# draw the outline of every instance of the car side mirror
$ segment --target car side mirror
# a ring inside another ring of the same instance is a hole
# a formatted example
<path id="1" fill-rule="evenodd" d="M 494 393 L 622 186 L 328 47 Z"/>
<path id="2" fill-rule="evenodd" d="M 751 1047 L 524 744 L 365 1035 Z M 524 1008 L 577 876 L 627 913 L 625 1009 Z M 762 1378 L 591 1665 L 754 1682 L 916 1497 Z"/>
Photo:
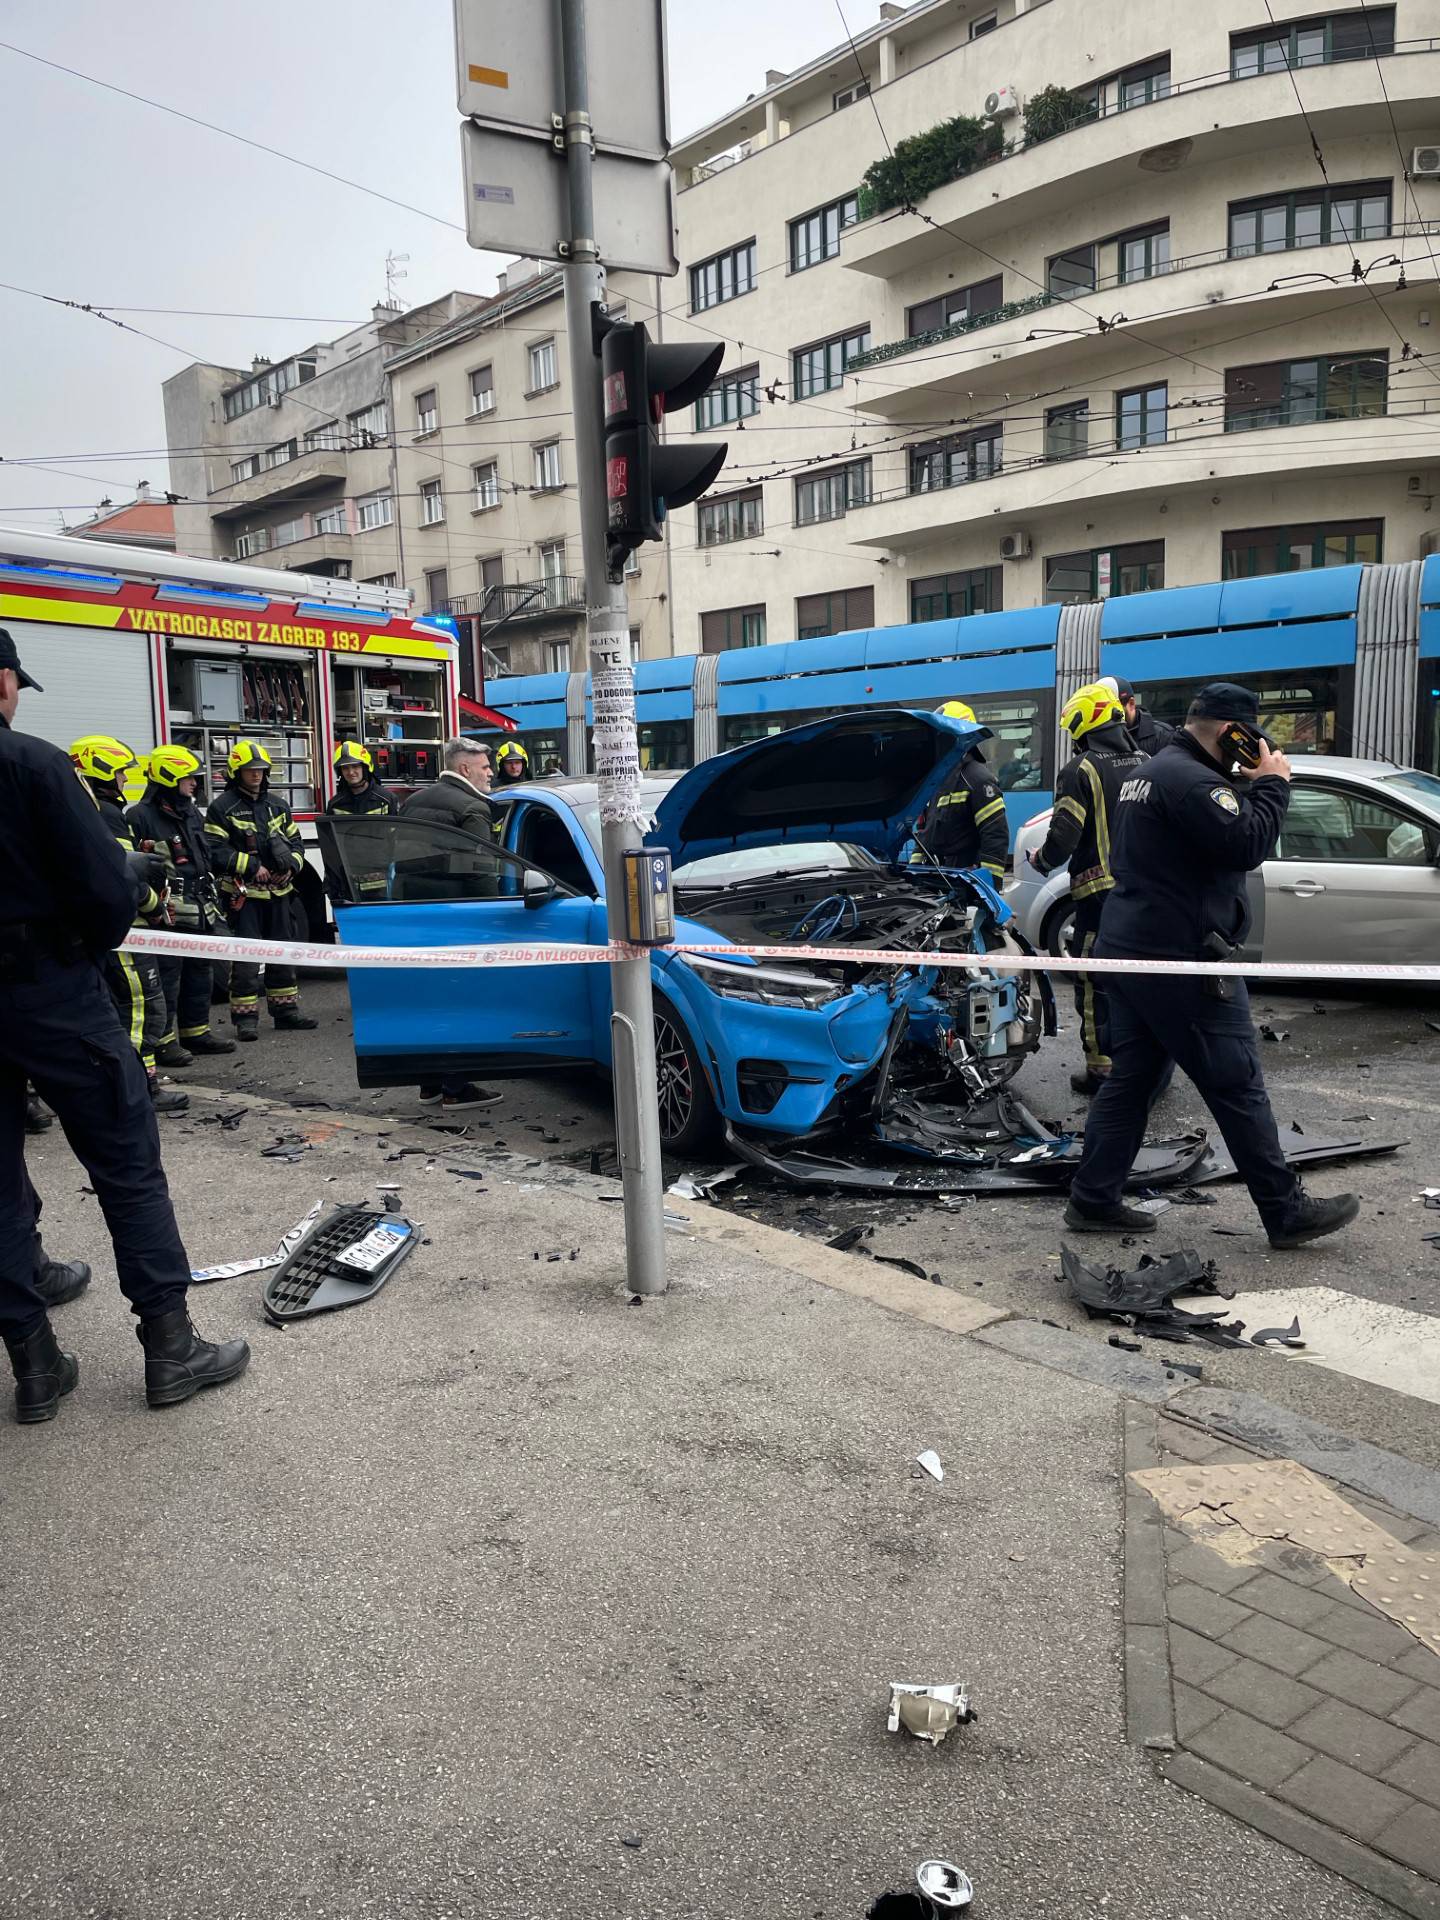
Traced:
<path id="1" fill-rule="evenodd" d="M 523 880 L 523 903 L 527 910 L 537 909 L 556 897 L 556 887 L 550 877 L 536 870 L 526 868 Z"/>

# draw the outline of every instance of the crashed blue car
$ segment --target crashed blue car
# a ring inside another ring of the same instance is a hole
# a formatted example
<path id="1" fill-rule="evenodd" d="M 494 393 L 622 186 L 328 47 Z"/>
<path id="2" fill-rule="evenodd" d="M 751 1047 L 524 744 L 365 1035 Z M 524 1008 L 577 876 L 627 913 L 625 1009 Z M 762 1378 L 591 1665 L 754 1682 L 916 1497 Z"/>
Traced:
<path id="1" fill-rule="evenodd" d="M 678 943 L 807 946 L 804 964 L 658 951 L 652 956 L 662 1141 L 678 1153 L 702 1151 L 723 1123 L 774 1142 L 822 1135 L 860 1114 L 878 1114 L 891 1082 L 948 1089 L 950 1099 L 980 1098 L 1004 1085 L 1055 1020 L 1045 976 L 879 964 L 884 951 L 1027 950 L 987 876 L 902 861 L 917 814 L 934 800 L 963 754 L 989 730 L 924 711 L 881 710 L 822 719 L 712 758 L 687 773 L 645 781 L 643 797 L 655 820 L 646 842 L 673 854 Z M 321 823 L 342 944 L 373 947 L 516 943 L 604 946 L 607 937 L 597 791 L 593 780 L 564 778 L 526 784 L 508 795 L 498 847 L 425 820 L 355 818 Z M 610 980 L 603 964 L 349 972 L 357 1076 L 362 1086 L 410 1085 L 443 1077 L 610 1064 Z M 826 958 L 826 947 L 873 950 L 878 960 Z"/>

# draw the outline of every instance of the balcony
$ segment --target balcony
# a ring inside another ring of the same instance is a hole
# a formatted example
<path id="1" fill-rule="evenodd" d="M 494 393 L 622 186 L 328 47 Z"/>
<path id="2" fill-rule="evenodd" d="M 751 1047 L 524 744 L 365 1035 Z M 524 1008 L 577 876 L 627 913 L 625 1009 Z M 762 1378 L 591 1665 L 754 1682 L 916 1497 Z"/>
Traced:
<path id="1" fill-rule="evenodd" d="M 258 506 L 269 506 L 344 486 L 347 478 L 346 455 L 337 451 L 318 450 L 309 452 L 225 488 L 212 498 L 210 510 L 212 519 L 225 520 L 247 516 Z"/>
<path id="2" fill-rule="evenodd" d="M 916 214 L 893 212 L 871 218 L 849 232 L 843 247 L 843 264 L 853 270 L 887 280 L 947 259 L 972 236 L 977 242 L 1012 233 L 1018 225 L 1071 208 L 1082 209 L 1104 194 L 1123 192 L 1133 181 L 1136 167 L 1159 174 L 1272 148 L 1280 141 L 1305 138 L 1289 70 L 1232 80 L 1229 71 L 1174 81 L 1168 95 L 1091 120 L 1031 147 L 1021 147 L 928 195 Z M 1304 68 L 1297 74 L 1308 116 L 1320 141 L 1372 132 L 1391 140 L 1391 121 L 1376 81 L 1376 61 L 1355 60 Z M 1433 120 L 1433 100 L 1440 91 L 1440 37 L 1401 42 L 1379 63 L 1398 124 L 1424 128 Z"/>
<path id="3" fill-rule="evenodd" d="M 586 604 L 584 579 L 578 576 L 555 575 L 532 581 L 492 587 L 480 593 L 449 597 L 446 609 L 455 617 L 479 617 L 485 628 L 505 620 L 509 625 L 525 619 L 546 617 L 558 613 L 583 613 Z"/>

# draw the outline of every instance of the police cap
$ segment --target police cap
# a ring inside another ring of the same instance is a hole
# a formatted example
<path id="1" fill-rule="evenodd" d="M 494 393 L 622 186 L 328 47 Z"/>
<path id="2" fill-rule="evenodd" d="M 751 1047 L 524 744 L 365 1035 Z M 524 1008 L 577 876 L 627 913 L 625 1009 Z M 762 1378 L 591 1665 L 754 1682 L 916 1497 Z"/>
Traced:
<path id="1" fill-rule="evenodd" d="M 0 628 L 0 670 L 9 670 L 15 672 L 21 686 L 39 692 L 44 691 L 39 683 L 23 669 L 14 641 L 8 630 Z"/>
<path id="2" fill-rule="evenodd" d="M 1120 676 L 1110 676 L 1116 691 L 1116 697 L 1122 702 L 1135 697 L 1132 684 L 1126 679 Z"/>
<path id="3" fill-rule="evenodd" d="M 1188 717 L 1198 719 L 1239 720 L 1256 726 L 1259 718 L 1258 696 L 1249 689 L 1234 682 L 1218 681 L 1207 685 L 1195 696 L 1189 708 Z"/>

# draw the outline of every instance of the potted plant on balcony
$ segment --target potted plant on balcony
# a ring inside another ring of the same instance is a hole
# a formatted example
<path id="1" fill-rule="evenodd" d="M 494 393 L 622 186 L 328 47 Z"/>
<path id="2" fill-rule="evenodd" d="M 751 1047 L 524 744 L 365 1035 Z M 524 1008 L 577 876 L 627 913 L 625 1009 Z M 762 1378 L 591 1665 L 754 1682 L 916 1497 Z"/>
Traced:
<path id="1" fill-rule="evenodd" d="M 1004 149 L 1004 134 L 998 123 L 963 114 L 897 143 L 893 152 L 870 165 L 862 179 L 859 210 L 861 218 L 917 202 L 937 188 L 961 178 Z"/>
<path id="2" fill-rule="evenodd" d="M 1057 85 L 1050 85 L 1031 95 L 1025 103 L 1025 146 L 1030 147 L 1061 134 L 1096 117 L 1096 105 L 1070 89 Z"/>

